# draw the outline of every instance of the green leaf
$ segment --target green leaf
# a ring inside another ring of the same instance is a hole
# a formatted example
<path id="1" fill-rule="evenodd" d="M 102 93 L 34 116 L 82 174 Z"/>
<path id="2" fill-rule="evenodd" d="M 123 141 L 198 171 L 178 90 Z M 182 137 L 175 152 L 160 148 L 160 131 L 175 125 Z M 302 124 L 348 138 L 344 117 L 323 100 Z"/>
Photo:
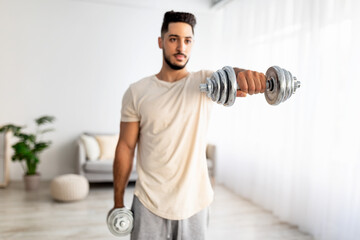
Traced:
<path id="1" fill-rule="evenodd" d="M 55 130 L 54 128 L 49 128 L 47 129 L 42 130 L 41 129 L 40 134 L 48 133 L 46 132 L 51 132 Z"/>
<path id="2" fill-rule="evenodd" d="M 20 134 L 20 130 L 24 127 L 14 125 L 12 124 L 7 124 L 9 125 L 5 125 L 0 128 L 0 132 L 4 132 L 11 131 L 13 132 L 15 136 L 19 136 L 17 135 Z"/>
<path id="3" fill-rule="evenodd" d="M 31 143 L 35 143 L 36 139 L 36 136 L 34 134 L 30 134 L 20 133 L 19 132 L 18 137 L 22 139 L 23 142 L 30 141 Z"/>
<path id="4" fill-rule="evenodd" d="M 20 161 L 24 159 L 27 160 L 32 158 L 36 156 L 35 155 L 31 149 L 29 145 L 28 145 L 24 142 L 19 142 L 15 144 L 11 147 L 14 149 L 14 154 L 12 158 L 14 160 L 20 160 Z"/>
<path id="5" fill-rule="evenodd" d="M 35 118 L 35 122 L 36 122 L 38 126 L 48 123 L 52 123 L 55 119 L 55 117 L 46 115 L 41 117 L 40 117 L 36 119 Z"/>
<path id="6" fill-rule="evenodd" d="M 39 153 L 50 146 L 51 142 L 49 141 L 47 142 L 40 142 L 35 144 L 33 151 L 35 154 Z"/>

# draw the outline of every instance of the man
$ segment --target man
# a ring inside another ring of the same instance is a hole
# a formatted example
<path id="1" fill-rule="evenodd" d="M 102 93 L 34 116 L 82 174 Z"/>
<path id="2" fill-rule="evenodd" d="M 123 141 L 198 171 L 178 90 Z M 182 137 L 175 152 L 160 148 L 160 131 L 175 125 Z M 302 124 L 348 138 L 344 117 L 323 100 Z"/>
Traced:
<path id="1" fill-rule="evenodd" d="M 211 76 L 212 71 L 187 72 L 186 65 L 189 60 L 194 42 L 194 27 L 196 23 L 195 16 L 189 13 L 175 12 L 171 11 L 165 14 L 158 43 L 159 47 L 163 52 L 163 63 L 160 72 L 130 85 L 123 98 L 119 140 L 116 150 L 114 165 L 114 208 L 124 207 L 123 197 L 131 170 L 136 144 L 138 144 L 137 166 L 138 178 L 135 188 L 132 210 L 134 214 L 134 227 L 131 238 L 135 240 L 190 239 L 200 240 L 205 239 L 207 223 L 207 209 L 213 199 L 213 194 L 207 170 L 205 153 L 206 145 L 206 134 L 212 101 L 199 91 L 199 83 L 204 83 L 206 78 Z M 248 94 L 261 93 L 265 92 L 265 74 L 235 68 L 238 83 L 242 91 L 237 92 L 237 97 L 244 97 Z"/>

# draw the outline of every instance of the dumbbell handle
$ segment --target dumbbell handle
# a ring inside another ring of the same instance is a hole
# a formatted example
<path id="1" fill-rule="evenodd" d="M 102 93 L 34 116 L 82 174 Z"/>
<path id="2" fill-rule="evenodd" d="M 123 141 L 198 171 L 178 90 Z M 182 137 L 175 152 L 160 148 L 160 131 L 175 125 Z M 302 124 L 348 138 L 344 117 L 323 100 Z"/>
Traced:
<path id="1" fill-rule="evenodd" d="M 272 91 L 273 90 L 274 84 L 271 80 L 266 80 L 266 89 Z M 237 90 L 241 91 L 241 89 L 238 85 Z"/>
<path id="2" fill-rule="evenodd" d="M 200 91 L 203 92 L 207 92 L 208 90 L 208 84 L 206 83 L 202 83 L 204 84 L 200 84 Z M 272 84 L 270 80 L 267 80 L 266 83 L 266 89 L 270 89 L 273 88 L 273 82 Z M 240 87 L 237 84 L 237 90 L 241 91 Z"/>

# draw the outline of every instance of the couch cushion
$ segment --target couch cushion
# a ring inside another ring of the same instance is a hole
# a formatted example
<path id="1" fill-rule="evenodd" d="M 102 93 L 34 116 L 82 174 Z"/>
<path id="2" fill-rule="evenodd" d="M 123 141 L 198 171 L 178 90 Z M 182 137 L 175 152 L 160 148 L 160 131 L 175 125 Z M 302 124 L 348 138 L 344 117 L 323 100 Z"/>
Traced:
<path id="1" fill-rule="evenodd" d="M 100 155 L 100 149 L 99 145 L 97 141 L 94 137 L 82 134 L 80 138 L 84 145 L 87 159 L 93 161 L 98 159 Z"/>
<path id="2" fill-rule="evenodd" d="M 113 170 L 113 159 L 104 159 L 106 160 L 98 161 L 87 161 L 84 165 L 84 170 L 87 172 L 96 172 L 111 173 Z"/>
<path id="3" fill-rule="evenodd" d="M 114 159 L 115 155 L 116 146 L 118 141 L 119 135 L 117 134 L 115 135 L 99 135 L 95 136 L 96 140 L 97 140 L 100 147 L 100 155 L 99 159 L 102 160 L 110 159 Z"/>

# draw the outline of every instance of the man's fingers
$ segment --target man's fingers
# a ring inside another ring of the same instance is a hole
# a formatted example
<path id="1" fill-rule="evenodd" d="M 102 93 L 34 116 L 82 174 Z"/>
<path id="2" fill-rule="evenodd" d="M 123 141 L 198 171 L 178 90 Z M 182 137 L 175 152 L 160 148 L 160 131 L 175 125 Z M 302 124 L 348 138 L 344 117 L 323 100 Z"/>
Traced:
<path id="1" fill-rule="evenodd" d="M 248 94 L 242 91 L 238 90 L 236 96 L 239 97 L 246 97 L 247 95 Z"/>
<path id="2" fill-rule="evenodd" d="M 247 93 L 248 91 L 248 85 L 246 79 L 246 77 L 244 73 L 245 71 L 241 72 L 239 72 L 237 76 L 237 82 L 240 89 L 243 93 Z"/>
<path id="3" fill-rule="evenodd" d="M 248 87 L 248 93 L 251 95 L 255 93 L 255 83 L 254 78 L 253 74 L 254 75 L 252 71 L 248 70 L 244 72 L 246 73 L 245 74 Z"/>
<path id="4" fill-rule="evenodd" d="M 256 72 L 254 72 L 254 77 L 255 75 L 254 79 L 255 87 L 255 94 L 257 94 L 261 92 L 262 87 L 261 82 L 260 73 Z"/>

